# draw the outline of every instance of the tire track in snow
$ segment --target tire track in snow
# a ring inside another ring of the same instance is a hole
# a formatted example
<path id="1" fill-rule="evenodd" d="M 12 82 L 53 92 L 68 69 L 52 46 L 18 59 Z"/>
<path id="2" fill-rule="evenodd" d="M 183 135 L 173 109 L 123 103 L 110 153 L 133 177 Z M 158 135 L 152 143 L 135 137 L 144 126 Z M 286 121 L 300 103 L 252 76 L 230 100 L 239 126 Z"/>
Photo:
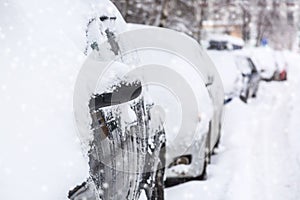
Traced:
<path id="1" fill-rule="evenodd" d="M 213 157 L 212 164 L 208 169 L 209 177 L 208 181 L 202 182 L 192 182 L 167 190 L 167 199 L 195 199 L 220 200 L 249 200 L 272 200 L 299 200 L 296 181 L 300 180 L 298 176 L 295 177 L 295 171 L 299 169 L 297 162 L 290 156 L 292 151 L 287 134 L 288 127 L 291 116 L 291 111 L 290 107 L 293 102 L 287 103 L 290 96 L 281 94 L 288 93 L 291 89 L 287 84 L 279 83 L 272 83 L 270 84 L 263 84 L 258 98 L 247 105 L 237 101 L 227 108 L 227 118 L 225 122 L 225 133 L 222 140 L 222 150 L 217 156 Z M 289 169 L 291 165 L 293 169 Z"/>
<path id="2" fill-rule="evenodd" d="M 264 94 L 260 94 L 258 99 L 251 103 L 248 111 L 251 112 L 254 119 L 248 119 L 249 123 L 245 127 L 248 131 L 248 135 L 243 135 L 246 139 L 241 141 L 249 140 L 244 145 L 243 151 L 235 154 L 242 156 L 235 158 L 245 165 L 237 167 L 237 171 L 233 171 L 233 177 L 239 177 L 234 179 L 230 186 L 225 199 L 231 200 L 246 199 L 261 199 L 288 200 L 299 199 L 299 191 L 296 189 L 299 188 L 299 167 L 293 156 L 293 149 L 290 148 L 290 142 L 287 137 L 288 125 L 291 117 L 290 100 L 290 96 L 281 94 L 288 94 L 291 89 L 286 84 L 278 83 L 265 84 L 261 90 Z M 234 134 L 237 138 L 239 136 Z"/>
<path id="3" fill-rule="evenodd" d="M 295 63 L 300 63 L 300 57 L 290 59 L 294 61 L 290 66 L 289 79 L 287 82 L 280 82 L 262 83 L 259 91 L 258 98 L 246 105 L 237 100 L 235 100 L 226 107 L 226 119 L 224 123 L 224 132 L 221 142 L 221 151 L 215 156 L 213 156 L 212 163 L 208 168 L 209 177 L 207 181 L 201 182 L 191 182 L 172 188 L 166 190 L 167 199 L 178 200 L 176 199 L 199 200 L 197 199 L 209 200 L 300 200 L 300 147 L 299 143 L 300 139 L 299 123 L 300 113 L 300 81 L 298 80 L 300 76 L 300 66 L 296 66 Z"/>

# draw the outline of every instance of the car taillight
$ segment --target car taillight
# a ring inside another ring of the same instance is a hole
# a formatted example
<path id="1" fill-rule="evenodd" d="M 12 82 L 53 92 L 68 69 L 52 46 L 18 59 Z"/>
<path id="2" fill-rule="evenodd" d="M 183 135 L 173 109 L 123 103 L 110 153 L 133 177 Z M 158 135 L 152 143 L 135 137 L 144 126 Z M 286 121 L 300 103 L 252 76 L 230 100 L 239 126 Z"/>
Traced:
<path id="1" fill-rule="evenodd" d="M 281 71 L 280 76 L 280 80 L 282 80 L 282 81 L 287 79 L 287 74 L 286 70 L 282 70 L 284 71 Z"/>

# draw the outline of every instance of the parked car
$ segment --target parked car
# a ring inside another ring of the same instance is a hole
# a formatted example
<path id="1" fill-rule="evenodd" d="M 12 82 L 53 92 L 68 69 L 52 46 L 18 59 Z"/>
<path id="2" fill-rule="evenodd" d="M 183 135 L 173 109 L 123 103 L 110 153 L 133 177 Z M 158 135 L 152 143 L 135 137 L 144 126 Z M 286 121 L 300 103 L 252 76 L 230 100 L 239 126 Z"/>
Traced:
<path id="1" fill-rule="evenodd" d="M 247 51 L 248 54 L 251 58 L 257 69 L 260 73 L 262 80 L 266 81 L 270 81 L 274 80 L 274 77 L 277 70 L 277 65 L 275 59 L 275 55 L 274 50 L 267 46 L 262 47 L 248 48 Z"/>
<path id="2" fill-rule="evenodd" d="M 243 40 L 240 38 L 228 35 L 219 35 L 215 34 L 217 35 L 210 35 L 208 41 L 209 41 L 208 50 L 236 50 L 241 49 L 243 48 L 245 44 Z"/>
<path id="3" fill-rule="evenodd" d="M 250 57 L 246 56 L 240 51 L 230 52 L 232 51 L 208 51 L 209 55 L 215 64 L 217 68 L 223 82 L 225 92 L 225 96 L 224 103 L 229 103 L 233 99 L 237 97 L 246 103 L 250 97 L 255 97 L 259 86 L 260 76 L 255 66 Z"/>
<path id="4" fill-rule="evenodd" d="M 173 124 L 169 124 L 170 128 L 166 128 L 167 145 L 166 158 L 167 156 L 166 165 L 166 179 L 165 183 L 167 187 L 190 180 L 201 180 L 206 178 L 206 167 L 209 162 L 214 149 L 218 146 L 221 136 L 221 129 L 223 106 L 223 85 L 215 67 L 205 51 L 196 46 L 191 45 L 196 42 L 185 36 L 180 38 L 179 34 L 177 39 L 174 38 L 174 41 L 182 41 L 185 45 L 189 45 L 189 49 L 184 50 L 180 50 L 180 54 L 190 58 L 189 51 L 192 56 L 192 52 L 201 52 L 201 56 L 192 58 L 193 61 L 198 68 L 203 78 L 202 82 L 197 85 L 202 87 L 197 90 L 202 93 L 200 94 L 203 104 L 207 109 L 203 112 L 209 117 L 210 108 L 212 108 L 214 112 L 212 113 L 211 118 L 207 121 L 207 125 L 203 122 L 199 124 L 205 128 L 199 132 L 199 136 L 201 135 L 205 138 L 196 137 L 200 140 L 195 140 L 195 144 L 189 147 L 181 141 L 188 140 L 192 140 L 192 135 L 187 135 L 184 133 L 179 133 L 181 139 L 177 140 L 172 146 L 168 145 L 168 137 L 174 137 L 169 135 L 175 135 L 172 130 Z M 128 24 L 128 30 L 136 30 L 140 29 L 151 28 L 150 26 L 135 24 Z M 191 71 L 187 74 L 189 67 L 186 62 L 185 72 L 181 72 L 187 79 L 191 79 L 191 75 L 196 73 Z M 172 107 L 172 102 L 162 103 L 166 107 L 170 107 L 172 108 L 167 110 L 176 110 L 176 106 Z M 173 47 L 168 47 L 173 51 L 177 51 L 179 50 Z M 170 60 L 165 63 L 167 63 L 172 60 L 165 56 L 163 60 Z M 177 70 L 178 70 L 176 65 L 172 67 Z M 183 152 L 182 149 L 189 149 Z M 204 62 L 201 66 L 199 62 Z M 170 113 L 170 117 L 175 115 Z M 210 96 L 208 100 L 207 94 Z M 212 104 L 214 108 L 211 107 L 211 102 Z"/>

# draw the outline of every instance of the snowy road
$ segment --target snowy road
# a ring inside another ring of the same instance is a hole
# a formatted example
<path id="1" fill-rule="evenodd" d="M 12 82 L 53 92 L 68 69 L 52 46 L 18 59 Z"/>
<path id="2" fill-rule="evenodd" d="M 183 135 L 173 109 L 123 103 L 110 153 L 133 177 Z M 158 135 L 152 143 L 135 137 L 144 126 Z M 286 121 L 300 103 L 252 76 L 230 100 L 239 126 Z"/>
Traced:
<path id="1" fill-rule="evenodd" d="M 300 63 L 299 59 L 290 55 L 289 57 L 293 62 L 290 63 L 289 81 L 282 83 L 262 83 L 257 99 L 254 100 L 247 105 L 237 100 L 228 105 L 226 109 L 226 116 L 224 122 L 224 130 L 222 142 L 218 154 L 213 157 L 212 162 L 208 169 L 208 180 L 201 182 L 191 182 L 171 188 L 166 190 L 166 199 L 171 200 L 178 199 L 197 200 L 201 199 L 208 200 L 295 200 L 300 199 L 300 147 L 299 143 L 300 139 L 299 123 L 300 113 L 300 82 L 297 80 L 300 75 L 300 70 L 297 69 L 296 63 Z"/>

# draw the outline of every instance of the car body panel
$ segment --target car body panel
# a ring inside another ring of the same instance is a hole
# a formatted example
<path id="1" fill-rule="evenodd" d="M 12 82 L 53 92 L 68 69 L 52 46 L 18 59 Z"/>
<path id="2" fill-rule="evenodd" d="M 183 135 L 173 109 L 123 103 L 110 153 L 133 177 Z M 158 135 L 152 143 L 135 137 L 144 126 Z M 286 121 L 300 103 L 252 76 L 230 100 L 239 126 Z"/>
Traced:
<path id="1" fill-rule="evenodd" d="M 183 45 L 181 49 L 176 49 L 180 54 L 189 57 L 189 61 L 200 66 L 199 70 L 202 75 L 203 80 L 208 90 L 209 97 L 211 98 L 213 107 L 213 113 L 210 124 L 211 128 L 211 131 L 208 148 L 211 153 L 217 141 L 220 136 L 220 130 L 222 121 L 223 103 L 223 88 L 221 80 L 219 75 L 212 62 L 208 56 L 204 49 L 200 48 L 198 44 L 194 41 L 190 41 L 192 45 L 188 48 L 184 47 L 188 45 Z M 167 156 L 167 164 L 170 164 L 177 157 L 181 155 L 189 154 L 196 155 L 195 158 L 199 157 L 200 161 L 194 158 L 192 166 L 188 166 L 189 170 L 187 168 L 183 167 L 187 172 L 183 174 L 181 170 L 174 172 L 170 170 L 166 172 L 167 176 L 172 177 L 194 177 L 200 174 L 198 173 L 203 170 L 201 164 L 198 163 L 204 163 L 204 156 L 196 152 L 205 152 L 205 145 L 204 147 L 205 140 L 202 135 L 201 143 L 197 144 L 185 151 L 179 146 L 172 147 L 168 152 L 175 152 Z M 136 24 L 129 24 L 128 29 L 134 30 L 148 28 L 152 28 L 149 26 L 142 25 Z M 201 131 L 208 132 L 208 125 L 205 129 Z M 191 52 L 199 52 L 198 56 L 194 56 L 195 53 Z M 199 61 L 201 60 L 204 64 L 200 64 Z M 167 139 L 168 137 L 168 131 L 166 131 Z M 186 54 L 190 51 L 189 55 Z M 202 90 L 206 90 L 204 87 Z M 187 143 L 191 143 L 188 140 Z M 168 144 L 168 138 L 167 141 Z"/>

